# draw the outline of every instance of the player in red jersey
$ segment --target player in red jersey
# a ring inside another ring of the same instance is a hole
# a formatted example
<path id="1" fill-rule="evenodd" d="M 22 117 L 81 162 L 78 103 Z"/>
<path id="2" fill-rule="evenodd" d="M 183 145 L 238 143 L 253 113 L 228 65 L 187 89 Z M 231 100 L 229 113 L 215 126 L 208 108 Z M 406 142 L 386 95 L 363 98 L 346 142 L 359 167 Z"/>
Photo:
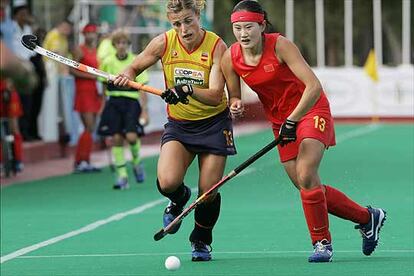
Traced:
<path id="1" fill-rule="evenodd" d="M 76 91 L 74 108 L 80 115 L 83 124 L 85 128 L 79 139 L 76 151 L 75 162 L 75 172 L 93 172 L 100 170 L 90 164 L 90 155 L 92 150 L 93 142 L 92 134 L 95 128 L 97 114 L 101 111 L 103 100 L 103 95 L 99 95 L 97 86 L 96 77 L 86 73 L 73 69 L 71 71 L 75 78 Z M 96 68 L 98 68 L 97 53 L 96 54 L 97 31 L 96 25 L 88 24 L 84 27 L 82 32 L 85 38 L 85 43 L 77 48 L 74 54 L 74 59 L 86 65 Z"/>
<path id="2" fill-rule="evenodd" d="M 14 169 L 17 173 L 23 170 L 23 138 L 20 132 L 18 121 L 18 118 L 23 115 L 23 111 L 19 95 L 15 89 L 12 83 L 9 79 L 0 78 L 0 118 L 7 118 L 9 124 L 10 130 L 14 140 L 13 142 L 14 164 Z M 0 147 L 0 158 L 4 157 L 3 156 L 3 149 L 4 148 Z M 5 127 L 2 123 L 1 128 Z"/>
<path id="3" fill-rule="evenodd" d="M 281 162 L 294 185 L 299 189 L 306 220 L 314 248 L 314 253 L 308 258 L 309 262 L 328 262 L 332 260 L 333 253 L 329 228 L 328 212 L 341 218 L 353 221 L 361 231 L 363 239 L 362 252 L 368 256 L 374 251 L 378 241 L 378 233 L 385 220 L 385 211 L 378 208 L 364 208 L 353 201 L 340 191 L 330 186 L 322 184 L 318 171 L 325 149 L 335 145 L 334 123 L 331 114 L 328 100 L 318 79 L 304 59 L 294 43 L 277 33 L 265 33 L 268 24 L 267 15 L 258 2 L 249 0 L 240 1 L 234 8 L 231 17 L 233 32 L 237 40 L 224 54 L 221 64 L 229 93 L 230 110 L 235 118 L 243 114 L 243 103 L 241 99 L 240 76 L 258 95 L 268 119 L 272 124 L 275 137 L 281 137 L 282 141 L 278 147 Z"/>

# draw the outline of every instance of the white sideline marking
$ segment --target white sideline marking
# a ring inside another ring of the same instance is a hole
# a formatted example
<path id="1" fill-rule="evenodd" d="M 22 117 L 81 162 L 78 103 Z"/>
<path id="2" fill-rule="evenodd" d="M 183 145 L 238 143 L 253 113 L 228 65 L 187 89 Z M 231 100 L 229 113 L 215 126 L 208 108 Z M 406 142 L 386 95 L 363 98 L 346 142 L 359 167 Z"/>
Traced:
<path id="1" fill-rule="evenodd" d="M 152 253 L 146 252 L 148 253 L 130 253 L 108 254 L 78 254 L 56 255 L 48 255 L 26 256 L 17 257 L 20 259 L 28 259 L 51 258 L 66 258 L 89 257 L 118 257 L 141 256 L 158 256 L 181 255 L 188 255 L 191 253 L 187 252 Z M 224 251 L 220 252 L 214 251 L 214 255 L 221 254 L 240 254 L 238 255 L 247 254 L 262 254 L 266 255 L 273 254 L 306 254 L 310 252 L 309 250 L 290 250 L 288 251 Z M 394 250 L 379 250 L 383 253 L 414 253 L 414 249 L 408 249 Z M 335 253 L 360 253 L 362 250 L 335 250 Z"/>
<path id="2" fill-rule="evenodd" d="M 20 249 L 9 254 L 5 255 L 0 258 L 0 264 L 5 262 L 21 256 L 41 248 L 61 241 L 78 235 L 84 233 L 89 232 L 106 224 L 116 221 L 120 220 L 127 216 L 141 213 L 146 210 L 167 201 L 167 199 L 163 198 L 145 204 L 125 212 L 118 213 L 112 216 L 105 219 L 94 222 L 81 228 L 36 244 Z M 342 135 L 337 137 L 337 143 L 339 143 L 356 137 L 361 136 L 376 130 L 381 126 L 373 123 L 369 125 L 365 126 L 347 132 Z M 246 167 L 244 174 L 247 174 L 255 171 L 255 169 L 250 167 L 248 171 Z M 301 251 L 266 251 L 269 252 L 303 252 Z M 244 175 L 241 171 L 238 175 Z M 196 188 L 192 188 L 193 191 L 197 190 Z M 223 252 L 223 254 L 231 254 L 227 253 Z M 241 254 L 244 252 L 238 252 Z"/>
<path id="3" fill-rule="evenodd" d="M 3 263 L 10 260 L 41 248 L 61 241 L 78 235 L 84 233 L 89 232 L 111 222 L 120 220 L 127 216 L 141 213 L 146 210 L 167 201 L 167 199 L 163 198 L 145 204 L 138 207 L 125 212 L 118 213 L 105 219 L 94 222 L 79 229 L 50 239 L 33 245 L 28 247 L 23 248 L 7 255 L 1 257 L 1 263 Z"/>
<path id="4" fill-rule="evenodd" d="M 352 130 L 341 135 L 336 138 L 336 142 L 339 143 L 343 142 L 350 139 L 365 135 L 378 129 L 382 126 L 378 124 L 370 124 L 365 126 Z"/>

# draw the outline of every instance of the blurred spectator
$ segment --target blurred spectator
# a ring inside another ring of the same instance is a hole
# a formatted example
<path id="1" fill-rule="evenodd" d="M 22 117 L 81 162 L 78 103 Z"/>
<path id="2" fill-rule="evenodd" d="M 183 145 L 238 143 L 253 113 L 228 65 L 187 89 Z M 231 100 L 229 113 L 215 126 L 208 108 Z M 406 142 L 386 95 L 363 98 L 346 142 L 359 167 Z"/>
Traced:
<path id="1" fill-rule="evenodd" d="M 34 85 L 34 79 L 32 78 L 31 69 L 32 69 L 28 63 L 23 61 L 19 58 L 11 51 L 13 39 L 13 21 L 11 20 L 10 9 L 10 2 L 7 0 L 0 0 L 0 68 L 1 78 L 9 78 L 13 79 L 15 83 L 19 83 L 24 87 L 29 87 Z"/>
<path id="2" fill-rule="evenodd" d="M 9 119 L 8 120 L 10 131 L 13 135 L 14 139 L 13 148 L 15 164 L 14 164 L 16 172 L 23 170 L 23 159 L 22 142 L 23 140 L 19 129 L 18 118 L 22 115 L 23 111 L 21 105 L 19 96 L 15 88 L 16 84 L 19 84 L 20 90 L 23 91 L 27 91 L 33 88 L 36 82 L 34 76 L 33 69 L 28 61 L 25 61 L 16 56 L 11 50 L 13 42 L 13 23 L 10 17 L 10 10 L 9 1 L 4 0 L 0 0 L 0 71 L 0 117 Z M 3 39 L 3 34 L 7 34 L 8 40 L 10 47 L 8 47 Z"/>
<path id="3" fill-rule="evenodd" d="M 13 86 L 12 82 L 8 79 L 0 78 L 0 116 L 3 120 L 4 117 L 8 122 L 9 130 L 4 131 L 10 131 L 14 139 L 13 144 L 14 164 L 14 171 L 19 172 L 23 170 L 23 152 L 22 148 L 23 138 L 20 132 L 18 121 L 18 118 L 23 115 L 23 111 L 19 95 Z M 2 153 L 3 149 L 1 146 L 0 148 L 1 157 L 3 157 Z M 2 123 L 2 127 L 4 127 Z"/>
<path id="4" fill-rule="evenodd" d="M 47 58 L 43 58 L 47 75 L 47 85 L 44 91 L 42 103 L 42 108 L 40 116 L 40 120 L 39 131 L 44 141 L 54 141 L 59 140 L 64 150 L 64 146 L 70 141 L 69 130 L 70 126 L 66 123 L 64 109 L 66 111 L 64 97 L 69 96 L 68 90 L 71 85 L 68 80 L 70 76 L 68 67 L 62 64 Z M 69 37 L 72 32 L 72 24 L 69 20 L 64 20 L 46 34 L 43 44 L 43 48 L 47 49 L 64 57 L 68 57 L 69 53 Z"/>
<path id="5" fill-rule="evenodd" d="M 31 138 L 35 140 L 39 140 L 40 138 L 38 127 L 38 118 L 41 109 L 44 90 L 46 86 L 47 82 L 47 77 L 44 63 L 42 55 L 35 53 L 37 54 L 31 57 L 31 61 L 35 69 L 36 74 L 38 79 L 38 83 L 34 88 L 32 92 L 32 104 L 29 115 L 29 126 L 28 133 Z M 45 30 L 41 28 L 37 28 L 34 34 L 36 35 L 38 44 L 42 44 L 44 40 L 46 34 Z"/>
<path id="6" fill-rule="evenodd" d="M 94 132 L 97 119 L 97 115 L 101 112 L 103 99 L 103 95 L 98 92 L 96 76 L 71 68 L 71 72 L 75 77 L 75 83 L 76 89 L 74 110 L 79 112 L 84 128 L 84 130 L 79 139 L 76 151 L 75 162 L 75 172 L 81 173 L 84 172 L 95 172 L 100 170 L 90 164 L 90 157 L 93 145 L 93 132 Z M 74 52 L 74 60 L 86 65 L 96 68 L 98 68 L 97 53 L 96 47 L 97 45 L 97 26 L 92 24 L 87 24 L 82 30 L 85 40 L 84 44 L 78 46 Z"/>
<path id="7" fill-rule="evenodd" d="M 12 49 L 15 54 L 20 58 L 26 61 L 30 61 L 33 56 L 35 56 L 35 52 L 29 50 L 22 45 L 21 40 L 21 36 L 28 34 L 32 34 L 32 29 L 30 25 L 32 22 L 32 17 L 30 13 L 29 7 L 27 6 L 25 1 L 24 1 L 13 7 L 13 26 L 12 24 L 13 32 Z M 19 123 L 21 132 L 25 141 L 29 141 L 34 139 L 29 134 L 30 118 L 32 111 L 33 95 L 31 90 L 24 91 L 18 90 L 23 108 L 24 111 L 22 116 L 19 119 Z"/>
<path id="8" fill-rule="evenodd" d="M 69 53 L 69 45 L 68 38 L 72 32 L 72 24 L 69 20 L 64 20 L 56 27 L 51 30 L 47 33 L 43 43 L 44 48 L 63 56 L 67 57 Z M 59 72 L 62 74 L 68 74 L 68 67 L 63 65 L 59 64 Z"/>
<path id="9" fill-rule="evenodd" d="M 3 43 L 5 43 L 8 48 L 8 49 L 12 49 L 13 45 L 13 22 L 11 18 L 11 14 L 10 1 L 8 0 L 0 0 L 0 30 L 2 34 L 2 39 Z"/>

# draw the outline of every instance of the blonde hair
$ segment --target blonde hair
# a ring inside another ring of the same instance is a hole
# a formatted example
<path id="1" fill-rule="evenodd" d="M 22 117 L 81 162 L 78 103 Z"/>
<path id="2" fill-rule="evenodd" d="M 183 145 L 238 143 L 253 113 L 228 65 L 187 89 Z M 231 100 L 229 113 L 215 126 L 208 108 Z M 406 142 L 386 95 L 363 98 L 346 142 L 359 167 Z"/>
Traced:
<path id="1" fill-rule="evenodd" d="M 130 45 L 131 41 L 129 33 L 124 29 L 116 29 L 116 31 L 115 29 L 111 35 L 111 39 L 112 45 L 114 45 L 118 42 L 122 40 L 127 40 Z"/>
<path id="2" fill-rule="evenodd" d="M 166 5 L 167 13 L 177 13 L 183 10 L 188 9 L 192 9 L 196 14 L 200 14 L 201 11 L 205 8 L 206 2 L 205 0 L 168 0 Z"/>

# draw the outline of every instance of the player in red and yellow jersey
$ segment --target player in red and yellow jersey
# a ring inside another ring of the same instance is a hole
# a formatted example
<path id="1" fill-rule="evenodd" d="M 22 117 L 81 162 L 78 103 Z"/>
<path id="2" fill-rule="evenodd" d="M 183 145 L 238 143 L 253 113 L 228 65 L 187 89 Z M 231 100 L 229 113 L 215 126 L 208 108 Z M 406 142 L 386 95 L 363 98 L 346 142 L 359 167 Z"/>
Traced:
<path id="1" fill-rule="evenodd" d="M 172 26 L 171 30 L 154 38 L 145 49 L 124 72 L 115 79 L 114 84 L 123 86 L 127 84 L 128 79 L 133 79 L 144 70 L 158 61 L 162 62 L 165 78 L 166 90 L 162 96 L 167 103 L 168 119 L 162 139 L 162 143 L 157 172 L 157 186 L 161 194 L 170 199 L 170 203 L 165 210 L 163 218 L 164 227 L 180 214 L 191 195 L 191 190 L 183 182 L 187 170 L 195 158 L 198 157 L 199 175 L 198 187 L 200 196 L 222 178 L 225 166 L 227 155 L 232 155 L 236 153 L 233 141 L 231 120 L 224 91 L 224 78 L 221 72 L 220 63 L 221 57 L 227 48 L 224 42 L 215 34 L 200 28 L 200 12 L 204 7 L 204 1 L 196 0 L 168 0 L 167 5 L 167 16 Z M 219 192 L 210 196 L 207 201 L 199 205 L 195 211 L 195 225 L 190 237 L 193 261 L 209 261 L 211 257 L 209 247 L 212 242 L 212 230 L 219 217 L 221 198 Z M 172 232 L 178 231 L 179 225 Z"/>
<path id="2" fill-rule="evenodd" d="M 240 77 L 257 93 L 266 113 L 267 118 L 272 123 L 274 135 L 282 139 L 278 148 L 281 161 L 288 175 L 294 184 L 300 191 L 303 208 L 315 252 L 309 258 L 309 262 L 326 262 L 331 261 L 333 255 L 329 227 L 328 212 L 339 217 L 358 223 L 358 227 L 363 235 L 363 253 L 368 256 L 373 252 L 378 242 L 378 233 L 385 219 L 385 211 L 378 208 L 365 208 L 359 205 L 338 190 L 330 186 L 321 184 L 318 168 L 326 148 L 335 145 L 334 126 L 328 100 L 323 91 L 319 81 L 294 44 L 277 33 L 264 33 L 268 22 L 266 13 L 257 1 L 245 0 L 240 2 L 234 7 L 231 17 L 234 34 L 237 40 L 224 54 L 221 62 L 229 93 L 230 109 L 232 114 L 237 117 L 243 113 L 243 104 L 241 98 Z"/>

